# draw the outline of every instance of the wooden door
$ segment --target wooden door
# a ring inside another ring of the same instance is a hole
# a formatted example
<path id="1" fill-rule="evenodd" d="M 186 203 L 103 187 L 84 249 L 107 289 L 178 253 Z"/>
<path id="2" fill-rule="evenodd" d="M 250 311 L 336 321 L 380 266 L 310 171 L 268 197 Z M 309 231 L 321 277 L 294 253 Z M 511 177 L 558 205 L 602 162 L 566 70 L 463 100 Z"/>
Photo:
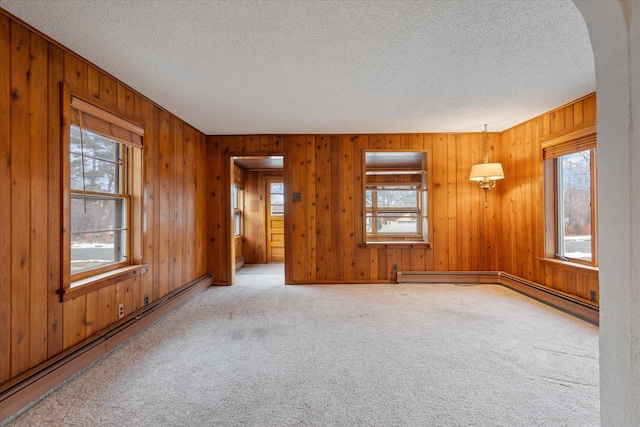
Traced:
<path id="1" fill-rule="evenodd" d="M 281 177 L 266 178 L 267 207 L 266 212 L 266 234 L 267 262 L 284 262 L 284 184 Z"/>

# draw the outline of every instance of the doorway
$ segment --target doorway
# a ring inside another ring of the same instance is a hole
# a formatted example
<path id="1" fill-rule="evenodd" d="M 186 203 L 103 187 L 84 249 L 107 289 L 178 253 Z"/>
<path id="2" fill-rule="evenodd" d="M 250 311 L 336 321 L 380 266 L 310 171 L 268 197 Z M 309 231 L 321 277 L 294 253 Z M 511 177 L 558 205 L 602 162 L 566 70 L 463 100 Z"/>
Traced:
<path id="1" fill-rule="evenodd" d="M 241 203 L 240 209 L 234 210 L 234 217 L 232 234 L 234 254 L 232 261 L 232 268 L 237 272 L 246 265 L 257 265 L 269 263 L 285 263 L 285 185 L 283 173 L 284 156 L 243 156 L 241 157 L 232 157 L 232 195 L 234 189 L 240 189 L 242 194 L 231 198 L 232 203 Z"/>

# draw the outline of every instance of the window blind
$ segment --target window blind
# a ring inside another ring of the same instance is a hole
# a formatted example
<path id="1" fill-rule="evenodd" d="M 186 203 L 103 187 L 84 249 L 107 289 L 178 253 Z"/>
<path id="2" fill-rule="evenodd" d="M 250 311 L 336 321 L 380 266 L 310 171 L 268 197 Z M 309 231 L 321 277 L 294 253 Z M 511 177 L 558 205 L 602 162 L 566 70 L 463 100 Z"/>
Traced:
<path id="1" fill-rule="evenodd" d="M 594 127 L 591 127 L 582 131 L 576 132 L 560 137 L 542 143 L 543 155 L 543 159 L 553 159 L 564 155 L 591 149 L 595 149 L 597 146 L 597 134 Z"/>
<path id="2" fill-rule="evenodd" d="M 144 135 L 144 129 L 140 126 L 123 119 L 78 98 L 72 96 L 71 109 L 71 124 L 117 141 L 126 145 L 142 148 L 142 138 Z"/>

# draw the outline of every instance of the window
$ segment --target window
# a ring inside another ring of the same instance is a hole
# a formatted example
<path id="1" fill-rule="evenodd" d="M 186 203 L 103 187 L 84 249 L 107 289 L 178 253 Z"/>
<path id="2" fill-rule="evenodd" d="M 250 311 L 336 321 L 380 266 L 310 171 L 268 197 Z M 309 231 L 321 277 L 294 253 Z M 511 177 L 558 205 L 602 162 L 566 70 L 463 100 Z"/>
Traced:
<path id="1" fill-rule="evenodd" d="M 423 151 L 365 151 L 364 160 L 365 177 L 364 200 L 365 219 L 364 224 L 366 243 L 383 242 L 387 243 L 392 242 L 406 243 L 411 242 L 428 242 L 427 202 L 428 198 L 427 179 L 427 154 Z"/>
<path id="2" fill-rule="evenodd" d="M 422 221 L 420 220 L 419 185 L 391 184 L 369 184 L 366 191 L 366 231 L 368 235 L 397 235 L 420 236 L 422 232 Z"/>
<path id="3" fill-rule="evenodd" d="M 142 128 L 74 95 L 69 94 L 65 86 L 65 96 L 70 102 L 63 106 L 63 188 L 65 201 L 63 215 L 63 280 L 62 289 L 78 286 L 111 271 L 118 271 L 122 268 L 141 263 L 141 202 Z"/>
<path id="4" fill-rule="evenodd" d="M 231 195 L 232 199 L 233 221 L 234 232 L 234 236 L 242 236 L 242 221 L 243 199 L 243 192 L 242 187 L 235 184 L 232 187 Z"/>
<path id="5" fill-rule="evenodd" d="M 585 150 L 578 152 L 564 155 L 556 159 L 557 171 L 557 220 L 558 228 L 557 233 L 558 239 L 557 243 L 558 255 L 561 259 L 579 260 L 591 263 L 593 259 L 592 219 L 594 215 L 592 208 L 592 169 L 591 165 L 595 163 L 595 150 Z"/>
<path id="6" fill-rule="evenodd" d="M 70 145 L 71 245 L 70 269 L 72 276 L 85 271 L 100 268 L 106 265 L 125 261 L 128 255 L 127 239 L 128 229 L 128 209 L 129 199 L 126 182 L 127 148 L 113 139 L 107 138 L 75 125 L 71 125 Z"/>
<path id="7" fill-rule="evenodd" d="M 275 216 L 284 215 L 284 183 L 271 182 L 270 185 L 270 215 Z"/>
<path id="8" fill-rule="evenodd" d="M 543 147 L 543 154 L 548 177 L 553 179 L 545 187 L 547 202 L 553 204 L 553 218 L 548 217 L 547 221 L 555 226 L 546 228 L 553 231 L 553 236 L 547 236 L 547 241 L 553 244 L 553 250 L 547 249 L 547 256 L 566 261 L 581 263 L 597 266 L 597 261 L 595 227 L 597 215 L 596 194 L 596 146 L 595 132 L 584 137 L 574 138 L 564 138 L 570 140 Z"/>

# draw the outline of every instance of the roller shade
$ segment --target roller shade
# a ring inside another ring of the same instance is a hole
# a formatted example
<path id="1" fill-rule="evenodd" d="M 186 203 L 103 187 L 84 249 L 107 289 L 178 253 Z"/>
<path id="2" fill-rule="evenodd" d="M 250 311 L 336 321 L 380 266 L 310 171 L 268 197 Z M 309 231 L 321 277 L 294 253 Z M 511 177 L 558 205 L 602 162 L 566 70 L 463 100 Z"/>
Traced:
<path id="1" fill-rule="evenodd" d="M 71 124 L 127 145 L 142 148 L 142 138 L 144 135 L 144 129 L 140 126 L 123 119 L 78 98 L 72 97 L 71 108 Z"/>

